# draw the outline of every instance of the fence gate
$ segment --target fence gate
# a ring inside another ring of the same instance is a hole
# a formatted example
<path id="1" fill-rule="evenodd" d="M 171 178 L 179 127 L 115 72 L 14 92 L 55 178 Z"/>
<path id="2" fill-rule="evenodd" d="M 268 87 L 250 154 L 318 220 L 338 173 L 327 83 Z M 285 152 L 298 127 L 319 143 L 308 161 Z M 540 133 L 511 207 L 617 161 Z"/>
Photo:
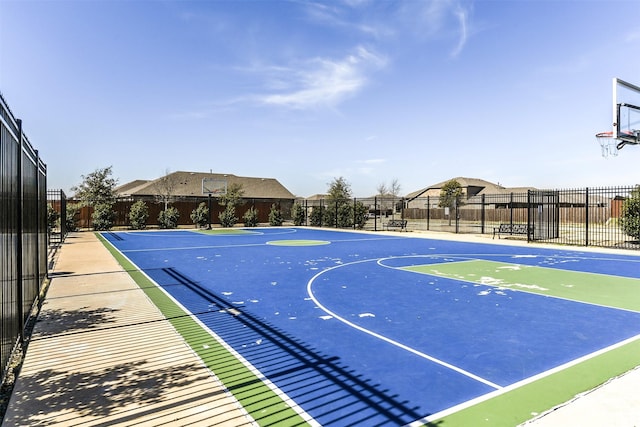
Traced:
<path id="1" fill-rule="evenodd" d="M 529 240 L 544 240 L 559 238 L 559 226 L 560 206 L 559 191 L 537 190 L 529 190 L 528 195 L 528 202 L 529 212 L 528 219 L 529 231 Z"/>

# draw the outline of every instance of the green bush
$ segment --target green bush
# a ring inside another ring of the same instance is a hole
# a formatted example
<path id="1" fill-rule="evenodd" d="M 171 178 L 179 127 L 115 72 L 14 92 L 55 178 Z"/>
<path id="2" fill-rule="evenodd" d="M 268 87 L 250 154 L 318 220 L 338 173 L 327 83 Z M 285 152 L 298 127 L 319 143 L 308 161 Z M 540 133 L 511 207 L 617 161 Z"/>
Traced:
<path id="1" fill-rule="evenodd" d="M 209 225 L 209 210 L 207 205 L 205 202 L 201 202 L 196 209 L 193 210 L 190 216 L 193 223 L 198 227 L 205 227 Z"/>
<path id="2" fill-rule="evenodd" d="M 274 203 L 273 205 L 272 203 L 271 208 L 269 214 L 269 222 L 271 226 L 280 226 L 283 224 L 284 220 L 283 216 L 281 212 Z"/>
<path id="3" fill-rule="evenodd" d="M 65 227 L 67 232 L 71 232 L 78 231 L 78 225 L 80 209 L 81 209 L 79 204 L 75 204 L 69 203 L 71 204 L 67 204 L 66 211 L 66 216 Z"/>
<path id="4" fill-rule="evenodd" d="M 309 217 L 310 224 L 311 226 L 315 226 L 317 227 L 322 226 L 323 222 L 323 211 L 326 210 L 322 207 L 314 207 Z"/>
<path id="5" fill-rule="evenodd" d="M 292 213 L 291 213 L 293 220 L 294 225 L 296 226 L 300 226 L 304 224 L 305 224 L 305 211 L 304 207 L 300 204 L 299 203 L 295 203 L 292 208 Z"/>
<path id="6" fill-rule="evenodd" d="M 637 240 L 640 240 L 640 186 L 638 186 L 633 190 L 631 192 L 631 197 L 623 201 L 621 216 L 619 223 L 624 233 Z"/>
<path id="7" fill-rule="evenodd" d="M 129 216 L 130 228 L 140 230 L 146 228 L 146 223 L 149 216 L 147 204 L 144 201 L 140 200 L 132 204 L 130 209 Z"/>
<path id="8" fill-rule="evenodd" d="M 172 229 L 177 228 L 178 223 L 179 213 L 176 208 L 171 206 L 164 210 L 160 212 L 158 217 L 158 221 L 160 228 L 165 229 Z"/>
<path id="9" fill-rule="evenodd" d="M 237 223 L 238 219 L 235 215 L 235 206 L 232 204 L 227 204 L 224 210 L 219 215 L 219 217 L 222 227 L 228 228 L 233 227 Z"/>
<path id="10" fill-rule="evenodd" d="M 113 226 L 115 218 L 115 213 L 113 210 L 113 205 L 110 203 L 100 203 L 94 206 L 94 211 L 92 215 L 93 228 L 97 231 L 105 231 L 110 230 Z"/>
<path id="11" fill-rule="evenodd" d="M 367 220 L 368 209 L 362 202 L 358 201 L 355 206 L 354 222 L 357 228 L 360 229 L 364 228 Z"/>
<path id="12" fill-rule="evenodd" d="M 258 210 L 257 210 L 252 206 L 251 208 L 247 210 L 243 216 L 244 224 L 247 227 L 256 227 L 258 224 Z"/>
<path id="13" fill-rule="evenodd" d="M 53 208 L 51 204 L 47 204 L 47 224 L 49 228 L 50 229 L 57 228 L 59 220 L 60 220 L 60 214 Z"/>

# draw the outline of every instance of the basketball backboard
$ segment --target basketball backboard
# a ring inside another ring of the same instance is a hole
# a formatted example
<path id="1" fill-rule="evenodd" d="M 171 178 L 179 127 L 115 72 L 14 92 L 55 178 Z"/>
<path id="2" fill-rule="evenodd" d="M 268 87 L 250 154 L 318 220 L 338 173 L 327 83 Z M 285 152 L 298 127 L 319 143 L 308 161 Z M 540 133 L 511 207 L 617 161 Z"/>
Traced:
<path id="1" fill-rule="evenodd" d="M 202 178 L 202 193 L 206 195 L 219 196 L 226 195 L 227 191 L 227 181 L 222 179 L 210 178 Z"/>
<path id="2" fill-rule="evenodd" d="M 613 78 L 613 132 L 614 138 L 618 139 L 622 144 L 619 148 L 627 144 L 640 144 L 640 87 L 617 78 Z"/>

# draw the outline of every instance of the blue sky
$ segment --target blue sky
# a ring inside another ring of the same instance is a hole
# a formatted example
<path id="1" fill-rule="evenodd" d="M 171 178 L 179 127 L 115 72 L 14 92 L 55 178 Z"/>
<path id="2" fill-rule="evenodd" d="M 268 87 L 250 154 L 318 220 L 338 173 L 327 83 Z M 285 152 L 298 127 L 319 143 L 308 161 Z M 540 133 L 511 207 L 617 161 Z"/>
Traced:
<path id="1" fill-rule="evenodd" d="M 0 90 L 48 167 L 48 187 L 67 190 L 95 169 L 111 165 L 120 184 L 136 179 L 155 179 L 169 170 L 206 171 L 277 179 L 299 197 L 324 192 L 335 177 L 345 177 L 357 197 L 374 195 L 379 184 L 397 179 L 404 194 L 456 176 L 480 178 L 510 187 L 529 186 L 552 188 L 639 184 L 640 146 L 626 146 L 617 158 L 603 159 L 593 134 L 611 129 L 611 78 L 618 77 L 640 86 L 640 1 L 366 1 L 66 1 L 0 0 Z"/>

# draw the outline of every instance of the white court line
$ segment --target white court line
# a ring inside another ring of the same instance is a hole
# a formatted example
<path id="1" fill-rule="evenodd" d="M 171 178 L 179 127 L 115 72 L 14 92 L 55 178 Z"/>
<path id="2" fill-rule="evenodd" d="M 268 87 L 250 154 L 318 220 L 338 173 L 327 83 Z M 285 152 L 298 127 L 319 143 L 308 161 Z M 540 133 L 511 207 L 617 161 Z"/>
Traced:
<path id="1" fill-rule="evenodd" d="M 375 259 L 357 261 L 329 268 L 318 273 L 310 279 L 307 285 L 307 293 L 314 303 L 321 309 L 341 322 L 355 329 L 365 333 L 425 359 L 438 364 L 491 387 L 497 390 L 503 389 L 503 387 L 456 366 L 417 350 L 399 342 L 353 323 L 327 308 L 317 299 L 313 293 L 312 286 L 316 278 L 327 272 L 335 269 L 360 263 L 378 261 Z"/>
<path id="2" fill-rule="evenodd" d="M 501 389 L 477 397 L 468 401 L 415 421 L 406 425 L 412 427 L 418 427 L 459 411 L 522 387 L 549 376 L 611 351 L 640 339 L 640 335 L 636 335 L 605 348 L 599 350 L 550 369 L 507 386 Z"/>
<path id="3" fill-rule="evenodd" d="M 110 242 L 105 239 L 103 239 L 124 257 L 132 265 L 136 267 L 136 271 L 142 274 L 171 300 L 182 310 L 190 316 L 192 320 L 198 324 L 215 340 L 239 361 L 254 375 L 279 397 L 295 412 L 306 422 L 312 427 L 322 427 L 319 423 L 290 397 L 274 383 L 272 382 L 261 372 L 210 328 L 188 309 L 172 296 L 165 288 L 161 286 L 144 271 Z M 228 390 L 226 386 L 217 376 L 214 370 L 209 369 L 215 379 L 224 386 L 225 392 L 231 395 L 238 403 L 242 410 L 252 421 L 253 426 L 258 424 L 244 407 L 240 404 L 239 399 Z M 192 349 L 195 355 L 200 359 L 194 349 Z"/>
<path id="4" fill-rule="evenodd" d="M 194 247 L 176 247 L 154 248 L 136 249 L 124 250 L 120 250 L 121 253 L 144 252 L 167 251 L 193 250 L 202 249 L 230 248 L 245 247 L 266 246 L 266 243 L 257 243 L 253 244 L 227 245 L 196 246 Z"/>

